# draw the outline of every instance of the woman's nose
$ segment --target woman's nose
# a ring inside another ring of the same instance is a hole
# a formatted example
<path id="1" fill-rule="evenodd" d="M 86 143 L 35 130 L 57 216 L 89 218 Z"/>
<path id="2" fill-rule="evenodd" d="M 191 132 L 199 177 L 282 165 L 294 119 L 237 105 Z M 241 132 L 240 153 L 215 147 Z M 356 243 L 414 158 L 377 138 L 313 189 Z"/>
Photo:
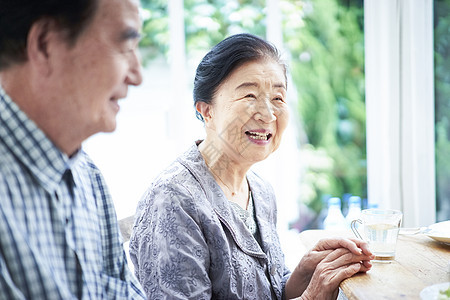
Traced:
<path id="1" fill-rule="evenodd" d="M 275 110 L 270 100 L 268 99 L 263 101 L 262 101 L 257 104 L 257 108 L 255 116 L 256 120 L 259 120 L 265 123 L 269 123 L 275 121 L 276 117 Z"/>

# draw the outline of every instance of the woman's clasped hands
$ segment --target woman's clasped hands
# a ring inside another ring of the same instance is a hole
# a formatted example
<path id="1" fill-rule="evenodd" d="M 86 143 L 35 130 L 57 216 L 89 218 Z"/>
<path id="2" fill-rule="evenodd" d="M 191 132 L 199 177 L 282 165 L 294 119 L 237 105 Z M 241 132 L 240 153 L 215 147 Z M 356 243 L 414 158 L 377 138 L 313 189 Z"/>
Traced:
<path id="1" fill-rule="evenodd" d="M 337 299 L 339 288 L 340 283 L 345 279 L 350 277 L 359 272 L 367 272 L 372 266 L 370 260 L 374 258 L 366 242 L 356 239 L 330 238 L 320 240 L 313 248 L 306 253 L 297 266 L 286 284 L 286 298 L 291 299 L 297 297 L 304 300 L 311 299 Z"/>

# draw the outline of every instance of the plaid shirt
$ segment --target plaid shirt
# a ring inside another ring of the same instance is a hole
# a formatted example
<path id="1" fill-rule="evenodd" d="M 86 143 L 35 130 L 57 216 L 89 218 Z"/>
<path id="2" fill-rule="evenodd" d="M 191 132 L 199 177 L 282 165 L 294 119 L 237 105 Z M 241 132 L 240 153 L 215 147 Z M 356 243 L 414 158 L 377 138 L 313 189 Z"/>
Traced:
<path id="1" fill-rule="evenodd" d="M 102 175 L 84 152 L 80 150 L 73 158 L 69 158 L 59 150 L 31 120 L 11 100 L 0 87 L 0 299 L 141 299 L 145 298 L 139 284 L 128 268 L 113 204 Z"/>

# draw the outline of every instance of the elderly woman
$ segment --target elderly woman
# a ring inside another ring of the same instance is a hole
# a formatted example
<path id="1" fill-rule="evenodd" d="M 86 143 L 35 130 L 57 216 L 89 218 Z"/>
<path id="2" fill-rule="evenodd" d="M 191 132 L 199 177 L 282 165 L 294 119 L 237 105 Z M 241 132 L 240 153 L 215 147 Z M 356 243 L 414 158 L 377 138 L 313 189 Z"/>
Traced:
<path id="1" fill-rule="evenodd" d="M 238 34 L 225 39 L 213 48 L 203 59 L 197 69 L 194 87 L 194 99 L 198 117 L 205 123 L 206 139 L 197 142 L 156 178 L 139 204 L 130 244 L 130 255 L 135 267 L 135 272 L 150 299 L 280 299 L 298 297 L 305 299 L 321 299 L 336 298 L 339 284 L 342 280 L 358 272 L 368 271 L 372 255 L 364 242 L 356 240 L 336 239 L 322 240 L 306 254 L 292 273 L 286 268 L 276 229 L 276 209 L 274 192 L 269 184 L 250 170 L 252 165 L 267 158 L 280 144 L 282 134 L 288 123 L 288 110 L 286 102 L 287 79 L 285 66 L 280 60 L 277 50 L 264 40 L 250 34 Z"/>

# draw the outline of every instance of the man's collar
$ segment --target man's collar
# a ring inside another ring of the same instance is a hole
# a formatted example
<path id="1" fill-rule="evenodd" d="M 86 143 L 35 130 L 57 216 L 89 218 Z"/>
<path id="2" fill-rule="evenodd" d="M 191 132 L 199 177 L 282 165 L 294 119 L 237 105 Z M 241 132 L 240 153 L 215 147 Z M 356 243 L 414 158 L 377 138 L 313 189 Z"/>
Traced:
<path id="1" fill-rule="evenodd" d="M 63 153 L 49 140 L 41 129 L 31 120 L 27 116 L 6 93 L 0 85 L 0 140 L 13 154 L 30 172 L 43 187 L 50 193 L 54 191 L 61 180 L 64 173 L 72 164 L 68 157 Z M 77 155 L 72 159 L 76 160 Z"/>

